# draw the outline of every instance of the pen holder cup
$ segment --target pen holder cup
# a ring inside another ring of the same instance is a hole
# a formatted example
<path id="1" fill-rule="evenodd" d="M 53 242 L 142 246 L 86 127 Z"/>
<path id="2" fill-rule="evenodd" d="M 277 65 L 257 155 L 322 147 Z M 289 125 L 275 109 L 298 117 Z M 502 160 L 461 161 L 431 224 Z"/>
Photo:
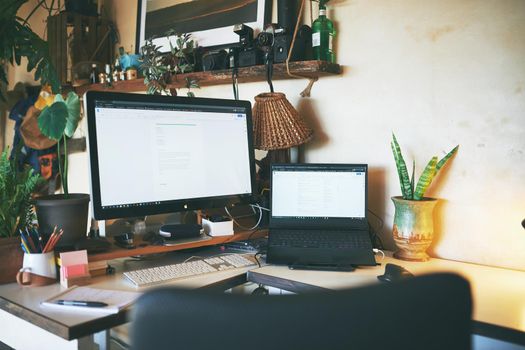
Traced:
<path id="1" fill-rule="evenodd" d="M 56 283 L 57 277 L 54 252 L 49 252 L 47 253 L 42 253 L 24 254 L 23 262 L 23 266 L 19 271 L 16 277 L 17 283 L 23 286 L 42 286 Z"/>

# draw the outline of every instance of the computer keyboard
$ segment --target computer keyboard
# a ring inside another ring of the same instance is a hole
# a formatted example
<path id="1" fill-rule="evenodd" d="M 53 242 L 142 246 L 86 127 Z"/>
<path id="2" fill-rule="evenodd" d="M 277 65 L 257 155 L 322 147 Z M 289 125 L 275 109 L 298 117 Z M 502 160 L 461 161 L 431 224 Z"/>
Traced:
<path id="1" fill-rule="evenodd" d="M 303 231 L 278 229 L 280 230 L 273 230 L 269 244 L 272 246 L 306 248 L 318 248 L 341 249 L 372 249 L 370 238 L 366 232 L 360 232 L 358 231 L 350 233 L 347 231 L 336 231 L 332 230 L 326 231 L 317 230 L 313 231 Z"/>
<path id="2" fill-rule="evenodd" d="M 181 263 L 137 270 L 124 273 L 125 278 L 132 282 L 136 287 L 140 287 L 167 282 L 183 278 L 202 275 L 227 270 L 234 269 L 256 265 L 254 261 L 240 254 L 229 254 L 195 260 Z"/>

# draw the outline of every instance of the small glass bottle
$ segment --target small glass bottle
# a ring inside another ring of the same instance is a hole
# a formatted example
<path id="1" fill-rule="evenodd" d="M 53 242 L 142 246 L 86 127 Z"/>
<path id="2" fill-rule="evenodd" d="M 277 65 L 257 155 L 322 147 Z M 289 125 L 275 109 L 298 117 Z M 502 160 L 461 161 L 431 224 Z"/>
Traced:
<path id="1" fill-rule="evenodd" d="M 335 63 L 335 55 L 333 51 L 333 40 L 336 34 L 332 21 L 326 17 L 326 1 L 321 0 L 319 4 L 319 17 L 313 22 L 312 29 L 312 43 L 314 59 Z"/>
<path id="2" fill-rule="evenodd" d="M 119 81 L 120 79 L 120 66 L 119 61 L 120 60 L 116 59 L 112 75 L 112 81 L 115 82 Z"/>
<path id="3" fill-rule="evenodd" d="M 112 77 L 111 68 L 110 64 L 106 64 L 105 67 L 106 78 L 106 82 L 105 83 L 109 86 L 113 85 L 112 84 Z"/>
<path id="4" fill-rule="evenodd" d="M 97 83 L 97 65 L 98 64 L 94 63 L 91 65 L 90 82 L 90 83 L 95 84 Z"/>

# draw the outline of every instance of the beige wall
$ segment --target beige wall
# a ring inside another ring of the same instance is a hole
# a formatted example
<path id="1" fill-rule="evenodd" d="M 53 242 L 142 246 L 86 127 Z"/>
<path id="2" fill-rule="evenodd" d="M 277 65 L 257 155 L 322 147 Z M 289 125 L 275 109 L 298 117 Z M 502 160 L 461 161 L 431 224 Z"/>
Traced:
<path id="1" fill-rule="evenodd" d="M 441 156 L 455 145 L 460 144 L 459 152 L 430 189 L 429 194 L 442 199 L 437 211 L 437 237 L 432 249 L 433 256 L 525 270 L 525 231 L 520 224 L 525 215 L 525 43 L 525 1 L 516 0 L 340 0 L 331 2 L 329 16 L 335 21 L 338 32 L 336 43 L 337 61 L 345 67 L 343 76 L 324 78 L 314 85 L 311 99 L 299 99 L 298 94 L 306 85 L 305 81 L 274 81 L 275 90 L 285 92 L 290 100 L 316 129 L 316 139 L 307 146 L 306 157 L 307 162 L 364 162 L 370 165 L 370 209 L 384 220 L 382 239 L 392 248 L 391 229 L 394 210 L 389 197 L 400 194 L 397 176 L 389 145 L 392 131 L 396 133 L 408 161 L 416 159 L 418 172 L 433 155 Z M 135 1 L 106 0 L 106 5 L 112 9 L 125 48 L 135 43 Z M 72 161 L 71 187 L 88 192 L 86 155 L 77 155 Z M 264 82 L 240 85 L 240 98 L 253 101 L 255 94 L 269 90 Z M 196 90 L 197 96 L 231 98 L 231 87 L 225 85 Z M 379 227 L 372 217 L 372 225 Z"/>

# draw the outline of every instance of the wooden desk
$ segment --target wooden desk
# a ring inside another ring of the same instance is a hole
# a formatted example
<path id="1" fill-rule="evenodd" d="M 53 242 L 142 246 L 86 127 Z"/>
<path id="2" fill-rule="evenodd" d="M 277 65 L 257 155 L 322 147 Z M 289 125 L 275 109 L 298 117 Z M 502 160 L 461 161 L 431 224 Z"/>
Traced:
<path id="1" fill-rule="evenodd" d="M 474 308 L 473 313 L 473 333 L 488 337 L 518 344 L 525 345 L 525 272 L 452 261 L 440 259 L 432 259 L 428 262 L 406 262 L 387 256 L 378 267 L 362 267 L 353 272 L 324 272 L 291 270 L 284 266 L 265 266 L 248 272 L 248 281 L 259 283 L 294 292 L 300 293 L 325 289 L 339 289 L 355 287 L 379 282 L 377 276 L 383 274 L 385 263 L 393 263 L 404 267 L 411 272 L 416 275 L 434 272 L 454 272 L 466 278 L 471 284 Z"/>
<path id="2" fill-rule="evenodd" d="M 0 286 L 0 341 L 16 349 L 93 349 L 94 334 L 122 324 L 127 323 L 127 312 L 123 311 L 118 314 L 104 316 L 79 314 L 66 311 L 51 310 L 40 306 L 40 302 L 52 296 L 65 289 L 58 284 L 42 287 L 22 287 L 13 283 Z M 195 251 L 170 252 L 159 258 L 144 260 L 122 259 L 114 260 L 110 263 L 118 271 L 113 275 L 94 278 L 90 286 L 97 288 L 116 290 L 129 290 L 143 292 L 149 288 L 135 288 L 123 278 L 122 273 L 126 271 L 181 262 L 193 255 L 205 256 L 214 255 L 223 252 L 217 247 L 210 247 Z M 246 269 L 233 270 L 180 280 L 166 284 L 186 288 L 203 288 L 224 290 L 246 282 Z"/>

